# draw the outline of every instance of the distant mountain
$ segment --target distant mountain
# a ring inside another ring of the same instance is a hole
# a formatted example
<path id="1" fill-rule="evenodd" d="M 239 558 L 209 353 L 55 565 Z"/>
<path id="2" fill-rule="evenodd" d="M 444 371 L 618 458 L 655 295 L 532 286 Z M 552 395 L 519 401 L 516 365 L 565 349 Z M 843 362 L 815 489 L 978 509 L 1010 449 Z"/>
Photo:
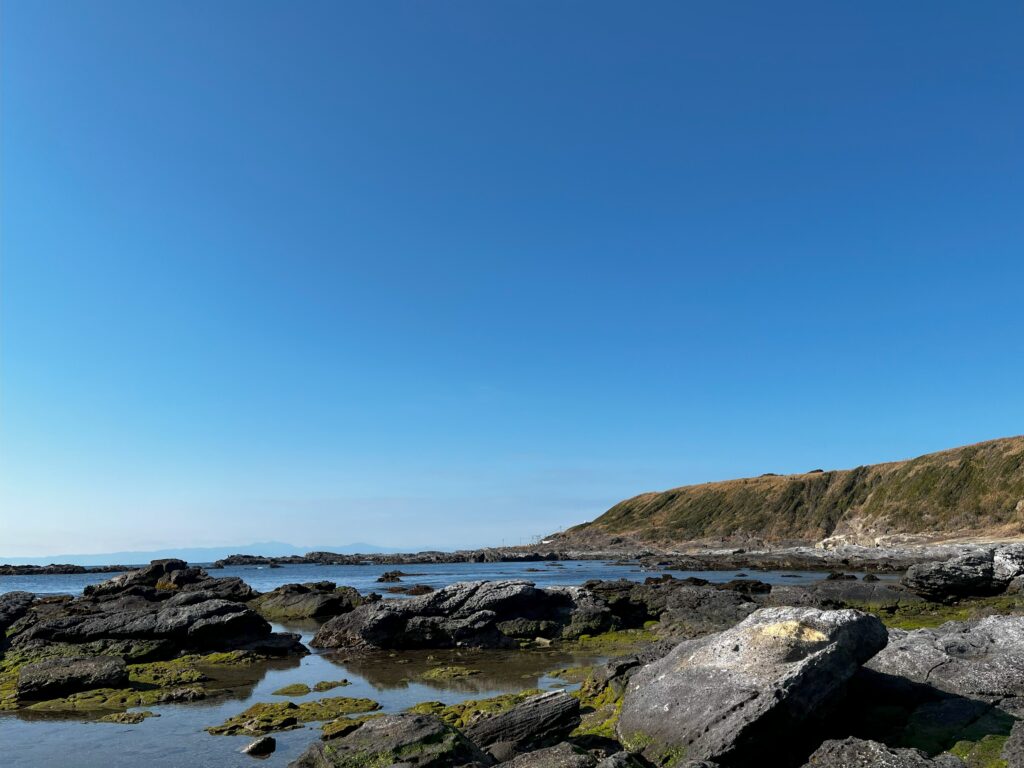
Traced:
<path id="1" fill-rule="evenodd" d="M 680 487 L 666 491 L 645 493 L 623 501 L 590 523 L 583 524 L 549 538 L 568 547 L 599 546 L 615 539 L 667 546 L 688 542 L 728 542 L 738 544 L 764 542 L 814 542 L 831 537 L 854 543 L 871 544 L 884 537 L 906 535 L 929 537 L 978 536 L 1008 537 L 1024 535 L 1024 437 L 1018 436 L 965 446 L 906 460 L 827 472 L 819 470 L 797 475 L 772 475 Z"/>
<path id="2" fill-rule="evenodd" d="M 193 563 L 207 563 L 227 557 L 232 554 L 245 554 L 275 556 L 302 555 L 311 551 L 325 551 L 343 554 L 366 553 L 398 553 L 406 550 L 388 548 L 366 543 L 355 543 L 334 547 L 320 545 L 301 547 L 281 542 L 264 542 L 245 545 L 195 548 L 186 547 L 147 551 L 129 551 L 94 554 L 66 554 L 31 557 L 5 557 L 0 554 L 0 563 L 16 565 L 27 564 L 47 564 L 51 563 L 85 565 L 100 565 L 119 564 L 130 565 L 146 563 L 152 560 L 175 557 Z"/>

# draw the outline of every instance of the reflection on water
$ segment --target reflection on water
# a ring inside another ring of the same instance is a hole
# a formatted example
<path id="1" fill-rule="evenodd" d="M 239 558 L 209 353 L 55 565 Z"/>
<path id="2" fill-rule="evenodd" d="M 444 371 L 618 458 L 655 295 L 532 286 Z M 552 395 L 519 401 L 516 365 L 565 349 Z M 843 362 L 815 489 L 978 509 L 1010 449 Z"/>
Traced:
<path id="1" fill-rule="evenodd" d="M 255 766 L 253 760 L 239 751 L 252 740 L 247 737 L 210 736 L 203 729 L 232 717 L 257 702 L 292 700 L 298 702 L 334 696 L 363 697 L 378 701 L 385 712 L 397 712 L 423 701 L 440 701 L 447 704 L 531 688 L 563 688 L 563 683 L 545 673 L 568 666 L 594 662 L 598 658 L 547 649 L 524 652 L 466 650 L 394 652 L 354 655 L 335 652 L 315 653 L 300 659 L 279 660 L 240 668 L 208 670 L 220 695 L 195 703 L 156 706 L 147 708 L 160 715 L 133 726 L 93 722 L 87 717 L 20 712 L 0 714 L 0 737 L 4 768 L 37 768 L 60 765 L 88 768 L 193 768 L 200 766 L 234 767 Z M 260 766 L 285 766 L 319 736 L 318 723 L 297 730 L 274 733 L 279 749 Z M 313 687 L 317 682 L 344 679 L 352 684 L 325 692 L 296 697 L 276 697 L 272 692 L 296 682 Z M 452 680 L 423 679 L 424 673 L 440 665 L 465 667 L 477 673 Z M 316 625 L 276 625 L 274 630 L 300 632 L 307 646 Z"/>
<path id="2" fill-rule="evenodd" d="M 498 689 L 502 691 L 552 687 L 555 682 L 547 673 L 553 670 L 593 661 L 594 657 L 584 657 L 559 651 L 534 650 L 526 651 L 434 651 L 369 654 L 365 656 L 336 658 L 327 654 L 323 658 L 361 677 L 378 691 L 406 690 L 413 686 L 429 688 L 440 694 L 460 694 L 474 698 Z M 438 680 L 424 677 L 425 673 L 443 666 L 458 666 L 472 670 L 473 674 L 448 680 Z"/>

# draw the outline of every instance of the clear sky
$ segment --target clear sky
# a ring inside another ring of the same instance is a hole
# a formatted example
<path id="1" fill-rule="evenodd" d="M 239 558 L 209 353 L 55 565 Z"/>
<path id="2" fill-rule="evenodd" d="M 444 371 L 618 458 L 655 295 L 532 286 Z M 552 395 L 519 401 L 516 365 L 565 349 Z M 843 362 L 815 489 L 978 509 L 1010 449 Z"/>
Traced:
<path id="1" fill-rule="evenodd" d="M 646 490 L 743 475 L 853 466 L 1024 432 L 1024 9 L 1020 2 L 448 2 L 4 0 L 2 20 L 2 260 L 0 264 L 0 557 L 277 540 L 312 546 L 359 541 L 403 547 L 514 543 L 593 517 L 621 498 Z"/>

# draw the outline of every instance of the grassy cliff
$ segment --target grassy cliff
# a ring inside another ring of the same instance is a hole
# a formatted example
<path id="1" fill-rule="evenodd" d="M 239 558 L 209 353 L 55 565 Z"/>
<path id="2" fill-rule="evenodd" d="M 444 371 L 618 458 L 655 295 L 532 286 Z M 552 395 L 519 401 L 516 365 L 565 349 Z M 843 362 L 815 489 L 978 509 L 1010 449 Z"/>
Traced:
<path id="1" fill-rule="evenodd" d="M 563 535 L 571 542 L 618 535 L 656 544 L 703 540 L 814 541 L 841 534 L 856 540 L 895 534 L 958 535 L 1019 535 L 1024 532 L 1024 436 L 990 441 L 935 453 L 908 460 L 839 470 L 793 475 L 771 475 L 682 487 L 662 492 L 645 493 L 619 503 L 592 522 L 571 529 Z"/>

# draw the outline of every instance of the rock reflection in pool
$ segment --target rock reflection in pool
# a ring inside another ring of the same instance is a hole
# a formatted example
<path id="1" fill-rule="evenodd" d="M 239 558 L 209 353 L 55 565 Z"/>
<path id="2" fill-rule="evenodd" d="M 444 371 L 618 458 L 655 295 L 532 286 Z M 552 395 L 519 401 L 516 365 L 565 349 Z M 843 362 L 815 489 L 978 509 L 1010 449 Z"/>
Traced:
<path id="1" fill-rule="evenodd" d="M 95 723 L 96 715 L 71 714 L 71 719 L 23 712 L 0 714 L 0 743 L 4 744 L 3 768 L 36 768 L 40 766 L 72 764 L 79 768 L 177 768 L 196 765 L 216 765 L 220 768 L 252 768 L 254 760 L 240 752 L 252 739 L 246 736 L 213 736 L 203 729 L 222 723 L 256 703 L 283 701 L 272 693 L 288 685 L 303 683 L 313 689 L 317 683 L 347 678 L 351 684 L 337 690 L 338 695 L 367 698 L 379 702 L 384 712 L 398 712 L 424 701 L 438 701 L 448 704 L 534 688 L 549 689 L 565 685 L 546 673 L 562 668 L 593 663 L 602 657 L 547 649 L 524 651 L 473 651 L 465 650 L 388 652 L 360 655 L 332 652 L 279 661 L 262 662 L 221 674 L 213 685 L 223 693 L 195 703 L 145 707 L 159 716 L 135 725 Z M 260 762 L 261 768 L 283 768 L 321 734 L 319 722 L 294 730 L 275 733 L 277 751 Z M 479 671 L 475 674 L 451 679 L 423 679 L 423 674 L 440 666 L 460 666 Z M 307 645 L 316 629 L 316 624 L 274 626 L 275 631 L 300 632 Z M 304 696 L 288 697 L 297 702 L 319 699 L 334 693 L 312 691 Z"/>

